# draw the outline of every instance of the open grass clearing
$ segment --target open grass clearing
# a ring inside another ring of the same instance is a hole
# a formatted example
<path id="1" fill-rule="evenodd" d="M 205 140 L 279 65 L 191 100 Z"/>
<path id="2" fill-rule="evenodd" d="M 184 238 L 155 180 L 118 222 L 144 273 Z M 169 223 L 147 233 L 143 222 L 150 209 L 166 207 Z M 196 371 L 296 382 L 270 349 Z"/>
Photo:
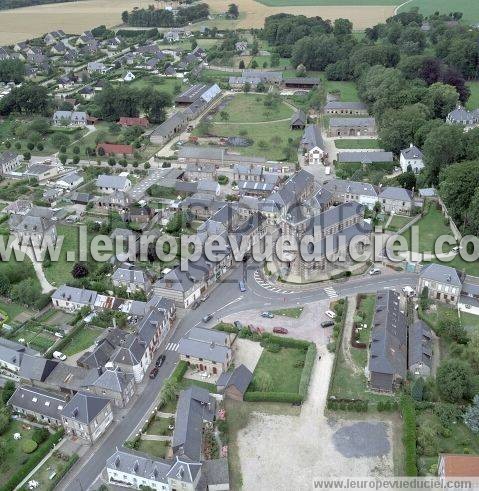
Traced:
<path id="1" fill-rule="evenodd" d="M 275 310 L 271 311 L 274 315 L 288 317 L 295 318 L 293 319 L 298 319 L 301 315 L 304 309 L 304 307 L 294 307 L 290 308 L 287 308 Z"/>
<path id="2" fill-rule="evenodd" d="M 358 102 L 360 101 L 355 83 L 350 81 L 336 81 L 324 80 L 326 92 L 336 92 L 340 94 L 340 100 L 343 102 Z"/>
<path id="3" fill-rule="evenodd" d="M 374 139 L 335 139 L 334 142 L 337 149 L 379 149 L 380 147 L 378 140 Z"/>
<path id="4" fill-rule="evenodd" d="M 166 436 L 172 434 L 173 430 L 169 429 L 169 426 L 174 425 L 174 418 L 162 418 L 156 417 L 151 423 L 148 427 L 145 433 L 151 435 Z"/>
<path id="5" fill-rule="evenodd" d="M 409 216 L 395 215 L 394 215 L 388 225 L 387 230 L 392 232 L 396 232 L 408 224 L 413 218 Z"/>
<path id="6" fill-rule="evenodd" d="M 406 238 L 408 245 L 408 250 L 412 250 L 412 241 L 411 234 L 413 233 L 413 229 L 417 229 L 418 233 L 418 240 L 417 249 L 412 252 L 434 252 L 436 239 L 442 235 L 447 235 L 452 236 L 452 232 L 449 226 L 445 223 L 445 219 L 441 210 L 436 208 L 434 204 L 430 203 L 427 208 L 423 217 L 410 228 L 401 235 Z M 453 245 L 448 245 L 446 243 L 443 247 L 443 252 L 446 253 L 452 249 Z"/>
<path id="7" fill-rule="evenodd" d="M 245 122 L 250 123 L 267 122 L 285 119 L 291 117 L 293 110 L 282 101 L 276 101 L 272 106 L 265 106 L 269 99 L 266 95 L 254 94 L 237 94 L 231 99 L 223 110 L 214 117 L 214 122 L 243 123 Z M 229 119 L 223 120 L 221 117 L 221 113 L 226 113 Z"/>
<path id="8" fill-rule="evenodd" d="M 103 329 L 95 326 L 85 326 L 77 331 L 67 344 L 62 350 L 65 355 L 70 356 L 80 352 L 92 346 L 101 333 L 104 331 Z"/>
<path id="9" fill-rule="evenodd" d="M 281 392 L 298 393 L 299 389 L 299 384 L 303 368 L 302 364 L 304 363 L 305 355 L 305 351 L 301 349 L 289 348 L 282 347 L 279 352 L 274 353 L 264 349 L 256 366 L 250 390 L 261 390 L 258 383 L 261 376 L 260 373 L 268 373 L 271 380 L 271 387 L 269 392 Z"/>
<path id="10" fill-rule="evenodd" d="M 153 457 L 160 458 L 166 458 L 170 446 L 169 442 L 163 441 L 144 440 L 140 440 L 139 444 L 138 451 L 143 452 Z"/>

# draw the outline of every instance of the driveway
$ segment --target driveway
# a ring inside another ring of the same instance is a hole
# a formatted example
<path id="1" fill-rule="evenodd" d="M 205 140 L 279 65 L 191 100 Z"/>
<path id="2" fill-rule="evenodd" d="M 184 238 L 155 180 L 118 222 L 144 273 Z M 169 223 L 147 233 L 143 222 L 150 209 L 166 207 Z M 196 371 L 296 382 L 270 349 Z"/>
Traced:
<path id="1" fill-rule="evenodd" d="M 242 490 L 273 489 L 280 491 L 313 489 L 313 479 L 323 479 L 348 476 L 387 477 L 393 475 L 392 443 L 392 425 L 388 422 L 379 421 L 369 417 L 363 420 L 343 420 L 325 416 L 324 412 L 330 376 L 334 357 L 323 348 L 320 352 L 323 358 L 315 365 L 308 398 L 302 408 L 299 416 L 266 414 L 257 412 L 251 414 L 248 425 L 238 432 L 237 438 L 243 486 Z"/>

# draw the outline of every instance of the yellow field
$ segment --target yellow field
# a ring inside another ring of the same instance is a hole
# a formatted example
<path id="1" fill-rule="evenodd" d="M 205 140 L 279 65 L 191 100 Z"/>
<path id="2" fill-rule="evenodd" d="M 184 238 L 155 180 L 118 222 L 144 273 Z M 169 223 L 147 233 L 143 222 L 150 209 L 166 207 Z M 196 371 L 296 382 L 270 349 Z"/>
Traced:
<path id="1" fill-rule="evenodd" d="M 61 29 L 68 33 L 78 33 L 101 24 L 112 26 L 118 25 L 121 21 L 121 11 L 130 10 L 134 7 L 145 7 L 153 1 L 129 0 L 85 0 L 75 3 L 65 3 L 35 6 L 5 11 L 0 11 L 0 45 L 11 44 L 15 42 L 38 36 L 52 30 Z M 266 16 L 281 12 L 311 16 L 319 15 L 324 18 L 334 19 L 340 17 L 349 18 L 354 24 L 356 31 L 383 21 L 393 14 L 394 6 L 301 6 L 271 7 L 258 3 L 253 0 L 235 0 L 243 14 L 237 22 L 229 21 L 228 26 L 245 28 L 262 27 Z M 221 12 L 226 10 L 228 2 L 221 0 L 206 0 L 213 12 Z M 225 20 L 221 26 L 225 27 Z"/>

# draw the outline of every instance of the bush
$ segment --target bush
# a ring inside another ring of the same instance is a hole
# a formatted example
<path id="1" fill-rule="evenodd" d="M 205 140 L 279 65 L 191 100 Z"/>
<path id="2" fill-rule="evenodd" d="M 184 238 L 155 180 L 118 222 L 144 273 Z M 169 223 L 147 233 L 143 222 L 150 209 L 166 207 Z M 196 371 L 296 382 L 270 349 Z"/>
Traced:
<path id="1" fill-rule="evenodd" d="M 317 353 L 316 346 L 314 343 L 310 343 L 305 356 L 304 365 L 301 375 L 299 386 L 299 393 L 302 399 L 305 400 L 307 395 L 311 376 L 315 361 Z"/>
<path id="2" fill-rule="evenodd" d="M 172 382 L 177 384 L 181 382 L 187 370 L 188 366 L 186 362 L 184 361 L 180 361 L 173 372 L 170 377 L 170 379 Z"/>
<path id="3" fill-rule="evenodd" d="M 274 402 L 297 403 L 301 403 L 302 399 L 300 395 L 295 393 L 273 392 L 247 391 L 244 396 L 244 400 L 250 402 Z"/>
<path id="4" fill-rule="evenodd" d="M 50 435 L 49 431 L 45 428 L 34 428 L 32 436 L 32 440 L 38 444 L 39 445 L 45 441 L 49 436 Z"/>
<path id="5" fill-rule="evenodd" d="M 226 185 L 229 181 L 228 177 L 224 175 L 220 175 L 219 177 L 218 175 L 217 182 L 221 185 Z"/>
<path id="6" fill-rule="evenodd" d="M 38 448 L 38 444 L 33 440 L 29 439 L 27 439 L 22 442 L 22 451 L 27 454 L 31 454 L 32 453 Z"/>
<path id="7" fill-rule="evenodd" d="M 6 431 L 8 428 L 10 424 L 10 417 L 8 413 L 9 412 L 4 412 L 0 413 L 0 435 L 3 435 Z"/>

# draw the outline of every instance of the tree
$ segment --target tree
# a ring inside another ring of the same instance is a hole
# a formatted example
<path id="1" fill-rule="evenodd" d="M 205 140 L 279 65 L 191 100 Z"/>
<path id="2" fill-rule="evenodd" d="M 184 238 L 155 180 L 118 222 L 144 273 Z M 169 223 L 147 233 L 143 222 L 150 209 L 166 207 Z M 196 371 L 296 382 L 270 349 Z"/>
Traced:
<path id="1" fill-rule="evenodd" d="M 245 69 L 245 65 L 244 60 L 240 60 L 239 65 L 239 69 Z"/>
<path id="2" fill-rule="evenodd" d="M 0 435 L 4 434 L 8 428 L 10 423 L 10 417 L 8 413 L 4 411 L 0 413 Z"/>
<path id="3" fill-rule="evenodd" d="M 258 68 L 258 64 L 256 60 L 254 59 L 253 59 L 250 66 L 251 66 L 251 69 L 255 69 Z"/>
<path id="4" fill-rule="evenodd" d="M 238 18 L 239 14 L 239 9 L 237 5 L 232 3 L 233 4 L 229 4 L 227 13 L 229 17 L 236 19 Z"/>
<path id="5" fill-rule="evenodd" d="M 347 19 L 341 18 L 339 18 L 334 21 L 333 28 L 333 33 L 335 37 L 338 37 L 352 34 L 353 25 L 351 21 Z"/>
<path id="6" fill-rule="evenodd" d="M 437 329 L 440 336 L 443 336 L 461 344 L 466 344 L 468 340 L 467 334 L 465 330 L 461 325 L 458 315 L 455 311 L 446 311 L 440 316 Z"/>
<path id="7" fill-rule="evenodd" d="M 278 67 L 280 63 L 280 57 L 278 53 L 277 52 L 273 52 L 271 55 L 271 63 L 270 61 L 271 67 Z"/>
<path id="8" fill-rule="evenodd" d="M 58 149 L 68 146 L 70 142 L 70 138 L 66 134 L 59 132 L 57 132 L 51 137 L 51 141 L 54 147 Z"/>
<path id="9" fill-rule="evenodd" d="M 440 395 L 443 400 L 454 403 L 459 403 L 470 396 L 470 392 L 472 380 L 472 374 L 470 366 L 465 361 L 456 359 L 445 359 L 440 365 L 438 369 L 436 378 L 437 386 Z"/>
<path id="10" fill-rule="evenodd" d="M 29 82 L 16 87 L 7 95 L 0 100 L 0 115 L 8 115 L 13 113 L 33 115 L 38 114 L 47 114 L 52 104 L 52 99 L 46 87 Z"/>
<path id="11" fill-rule="evenodd" d="M 475 395 L 473 401 L 473 405 L 469 406 L 464 415 L 463 420 L 466 425 L 473 433 L 479 433 L 479 395 Z"/>
<path id="12" fill-rule="evenodd" d="M 223 110 L 220 112 L 220 116 L 221 120 L 225 122 L 229 120 L 229 113 L 227 111 Z"/>
<path id="13" fill-rule="evenodd" d="M 248 82 L 246 82 L 243 87 L 243 92 L 245 93 L 249 93 L 251 90 L 251 84 Z"/>
<path id="14" fill-rule="evenodd" d="M 25 74 L 25 63 L 19 60 L 13 59 L 9 59 L 0 61 L 0 82 L 6 83 L 13 82 L 16 84 L 23 82 Z"/>
<path id="15" fill-rule="evenodd" d="M 125 11 L 123 11 L 121 15 L 122 21 L 124 24 L 128 24 L 129 17 L 129 13 L 126 9 Z"/>
<path id="16" fill-rule="evenodd" d="M 7 275 L 3 273 L 0 273 L 0 295 L 6 295 L 8 292 L 10 288 L 11 284 L 9 279 Z"/>
<path id="17" fill-rule="evenodd" d="M 320 35 L 318 36 L 304 37 L 295 43 L 292 52 L 292 63 L 294 67 L 302 63 L 308 70 L 316 70 L 321 71 L 325 69 L 327 65 L 338 60 L 338 52 L 339 48 L 336 40 L 334 37 L 327 35 Z"/>
<path id="18" fill-rule="evenodd" d="M 71 272 L 72 276 L 77 279 L 82 278 L 88 276 L 89 272 L 88 268 L 87 267 L 84 263 L 76 262 Z"/>
<path id="19" fill-rule="evenodd" d="M 434 117 L 441 119 L 445 119 L 449 112 L 450 112 L 458 105 L 459 95 L 454 87 L 439 82 L 431 85 L 427 90 L 424 101 L 426 105 L 430 108 Z"/>
<path id="20" fill-rule="evenodd" d="M 4 404 L 6 404 L 15 391 L 15 384 L 13 381 L 9 380 L 7 381 L 6 381 L 2 391 L 2 400 Z"/>
<path id="21" fill-rule="evenodd" d="M 178 386 L 175 382 L 170 379 L 169 379 L 165 381 L 161 390 L 161 400 L 163 403 L 167 403 L 175 399 L 176 398 L 176 394 L 178 390 Z"/>
<path id="22" fill-rule="evenodd" d="M 271 375 L 267 372 L 263 370 L 258 370 L 255 376 L 254 383 L 255 388 L 262 392 L 268 392 L 272 390 L 273 386 L 273 381 Z"/>

